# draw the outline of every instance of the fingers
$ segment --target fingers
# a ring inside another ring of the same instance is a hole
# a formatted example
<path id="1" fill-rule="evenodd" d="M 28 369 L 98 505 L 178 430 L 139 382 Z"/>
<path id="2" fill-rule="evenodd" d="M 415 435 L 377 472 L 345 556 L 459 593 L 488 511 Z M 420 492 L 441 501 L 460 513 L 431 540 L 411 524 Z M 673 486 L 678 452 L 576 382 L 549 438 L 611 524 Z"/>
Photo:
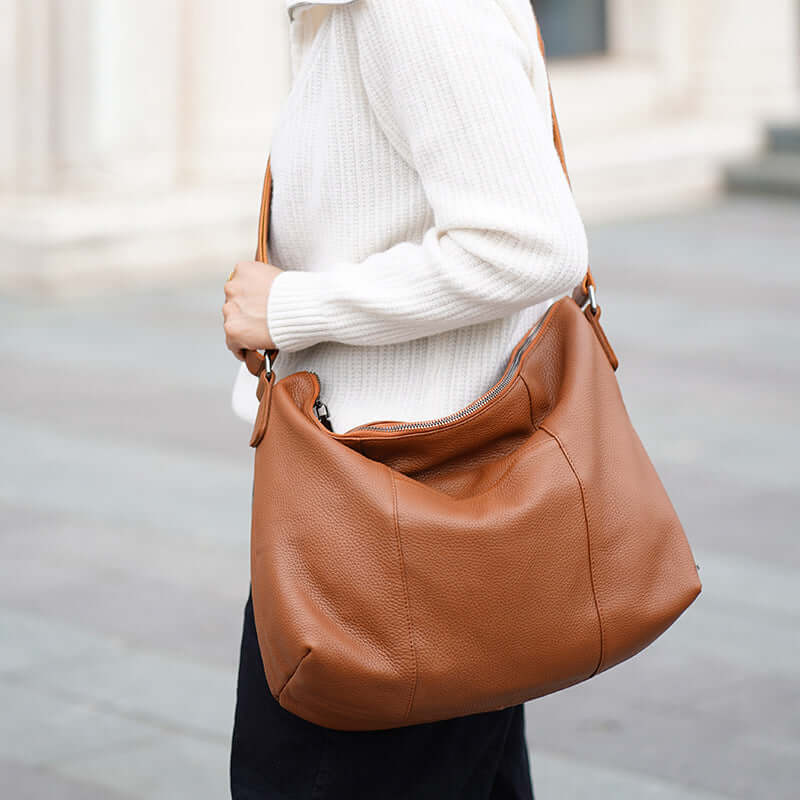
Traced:
<path id="1" fill-rule="evenodd" d="M 225 335 L 226 346 L 238 360 L 244 361 L 244 348 L 238 334 L 238 326 L 236 325 L 234 315 L 239 310 L 237 304 L 231 300 L 226 300 L 222 307 L 223 321 L 223 327 Z"/>
<path id="2" fill-rule="evenodd" d="M 260 262 L 246 262 L 238 262 L 223 286 L 225 300 L 222 306 L 223 324 L 225 331 L 226 345 L 238 360 L 244 361 L 247 350 L 268 349 L 273 346 L 269 336 L 267 322 L 262 310 L 269 295 L 271 282 L 280 270 Z"/>
<path id="3" fill-rule="evenodd" d="M 226 346 L 237 359 L 241 361 L 245 361 L 245 350 L 241 348 L 238 342 L 230 337 L 226 336 Z"/>

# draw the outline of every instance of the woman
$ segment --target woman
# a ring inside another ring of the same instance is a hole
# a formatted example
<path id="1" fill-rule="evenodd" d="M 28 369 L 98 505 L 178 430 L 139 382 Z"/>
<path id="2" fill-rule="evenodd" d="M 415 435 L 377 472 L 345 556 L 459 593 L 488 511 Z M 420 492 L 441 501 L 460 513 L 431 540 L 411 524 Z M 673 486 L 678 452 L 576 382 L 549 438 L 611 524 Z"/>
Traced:
<path id="1" fill-rule="evenodd" d="M 585 231 L 553 143 L 547 77 L 529 0 L 288 0 L 293 84 L 274 130 L 271 151 L 273 186 L 269 263 L 239 263 L 225 286 L 224 320 L 227 347 L 241 360 L 243 349 L 280 349 L 274 367 L 277 379 L 299 370 L 312 370 L 319 376 L 332 430 L 338 433 L 375 420 L 432 420 L 463 408 L 500 379 L 514 345 L 556 298 L 580 282 L 588 263 Z M 533 797 L 525 738 L 523 706 L 391 730 L 346 732 L 319 727 L 282 709 L 268 692 L 249 599 L 245 610 L 231 760 L 232 795 L 238 798 L 433 798 L 517 799 Z M 252 424 L 256 412 L 255 381 L 242 364 L 234 391 L 234 409 Z"/>

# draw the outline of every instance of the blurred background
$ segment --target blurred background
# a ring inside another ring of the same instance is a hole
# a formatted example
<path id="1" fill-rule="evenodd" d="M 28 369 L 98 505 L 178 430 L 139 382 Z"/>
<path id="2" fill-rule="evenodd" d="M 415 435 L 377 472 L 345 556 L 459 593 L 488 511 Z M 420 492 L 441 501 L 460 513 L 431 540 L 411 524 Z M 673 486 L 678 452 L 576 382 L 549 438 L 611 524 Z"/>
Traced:
<path id="1" fill-rule="evenodd" d="M 218 798 L 227 796 L 227 763 L 243 605 L 246 599 L 252 457 L 248 427 L 230 411 L 230 391 L 238 365 L 225 348 L 221 326 L 222 284 L 236 261 L 253 255 L 260 190 L 273 122 L 289 87 L 288 18 L 283 0 L 0 0 L 0 415 L 0 796 L 16 798 Z M 800 433 L 798 429 L 800 244 L 800 0 L 536 0 L 574 188 L 585 219 L 606 329 L 622 362 L 618 375 L 629 412 L 674 501 L 700 566 L 704 592 L 670 630 L 638 656 L 592 680 L 527 704 L 527 723 L 536 800 L 796 798 L 800 776 Z"/>

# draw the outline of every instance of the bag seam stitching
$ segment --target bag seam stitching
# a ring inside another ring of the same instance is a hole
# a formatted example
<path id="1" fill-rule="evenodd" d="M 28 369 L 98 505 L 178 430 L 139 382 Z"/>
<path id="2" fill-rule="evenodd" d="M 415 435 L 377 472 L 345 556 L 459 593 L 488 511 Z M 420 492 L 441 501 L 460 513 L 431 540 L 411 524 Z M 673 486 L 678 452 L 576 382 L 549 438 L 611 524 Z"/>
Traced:
<path id="1" fill-rule="evenodd" d="M 534 430 L 536 430 L 537 426 L 534 419 L 534 412 L 533 399 L 531 390 L 530 386 L 522 373 L 520 373 L 520 377 L 526 389 L 528 395 L 529 407 L 529 412 L 531 424 Z"/>
<path id="2" fill-rule="evenodd" d="M 305 660 L 312 652 L 311 648 L 307 648 L 305 653 L 297 663 L 278 691 L 276 697 L 280 703 L 282 695 L 293 678 Z"/>
<path id="3" fill-rule="evenodd" d="M 393 517 L 401 576 L 405 605 L 409 639 L 412 657 L 414 673 L 408 703 L 402 720 L 403 724 L 409 719 L 416 691 L 418 679 L 418 661 L 413 634 L 413 627 L 404 555 L 403 550 L 399 524 L 398 503 L 396 483 L 392 469 L 386 465 L 391 482 L 393 509 Z"/>
<path id="4" fill-rule="evenodd" d="M 585 524 L 590 578 L 591 587 L 598 620 L 600 639 L 600 652 L 597 665 L 593 671 L 588 677 L 590 678 L 597 674 L 603 662 L 606 649 L 602 609 L 597 594 L 594 575 L 594 564 L 592 556 L 592 548 L 589 522 L 583 483 L 571 459 L 559 437 L 545 425 L 541 424 L 539 428 L 544 431 L 556 441 L 570 468 L 578 484 L 580 492 Z"/>

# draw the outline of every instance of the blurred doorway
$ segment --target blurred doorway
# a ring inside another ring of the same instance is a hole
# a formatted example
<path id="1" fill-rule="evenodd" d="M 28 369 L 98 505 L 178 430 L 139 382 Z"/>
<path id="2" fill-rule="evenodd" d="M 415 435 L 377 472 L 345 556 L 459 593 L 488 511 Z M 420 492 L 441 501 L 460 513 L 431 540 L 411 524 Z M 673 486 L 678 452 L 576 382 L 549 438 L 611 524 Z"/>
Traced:
<path id="1" fill-rule="evenodd" d="M 606 52 L 607 46 L 606 0 L 532 0 L 542 30 L 542 34 L 546 44 L 548 57 L 575 57 L 600 54 Z"/>

